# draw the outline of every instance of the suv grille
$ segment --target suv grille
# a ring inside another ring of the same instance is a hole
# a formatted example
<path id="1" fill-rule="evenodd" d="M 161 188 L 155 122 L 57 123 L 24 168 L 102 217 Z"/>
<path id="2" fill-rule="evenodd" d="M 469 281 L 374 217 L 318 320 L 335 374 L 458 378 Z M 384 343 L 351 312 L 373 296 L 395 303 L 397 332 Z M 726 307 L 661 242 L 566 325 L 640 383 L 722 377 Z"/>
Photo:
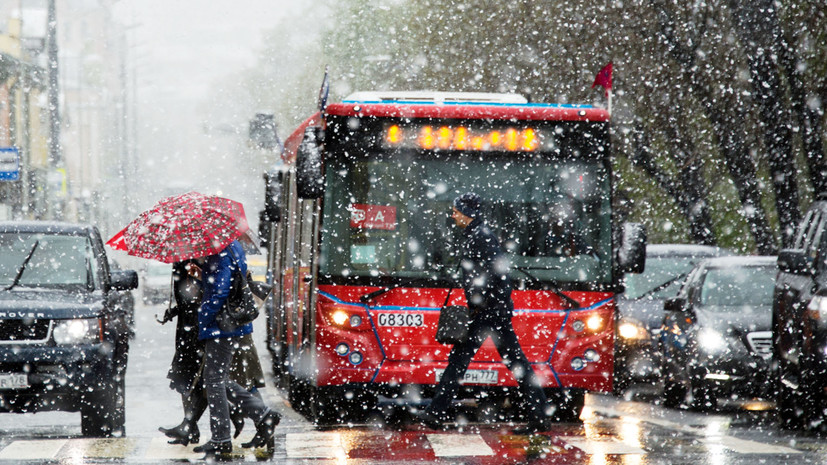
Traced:
<path id="1" fill-rule="evenodd" d="M 769 358 L 772 354 L 772 333 L 769 331 L 762 331 L 758 332 L 752 332 L 747 334 L 747 338 L 751 352 L 765 358 Z"/>
<path id="2" fill-rule="evenodd" d="M 12 319 L 0 319 L 0 344 L 27 343 L 39 343 L 48 341 L 51 325 L 51 320 L 47 319 L 32 320 Z"/>

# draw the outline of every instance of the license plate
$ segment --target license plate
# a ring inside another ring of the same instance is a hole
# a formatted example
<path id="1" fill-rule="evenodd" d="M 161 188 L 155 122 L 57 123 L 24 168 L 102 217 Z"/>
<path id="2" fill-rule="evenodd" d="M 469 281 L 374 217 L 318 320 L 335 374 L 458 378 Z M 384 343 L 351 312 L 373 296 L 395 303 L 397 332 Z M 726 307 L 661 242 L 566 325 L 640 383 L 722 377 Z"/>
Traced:
<path id="1" fill-rule="evenodd" d="M 0 373 L 0 390 L 19 389 L 28 388 L 29 386 L 27 375 L 24 373 Z"/>
<path id="2" fill-rule="evenodd" d="M 424 325 L 424 316 L 420 313 L 378 313 L 377 317 L 378 325 L 380 326 L 403 327 L 419 327 Z"/>
<path id="3" fill-rule="evenodd" d="M 483 384 L 494 385 L 498 384 L 498 371 L 494 370 L 466 370 L 464 377 L 460 380 L 460 384 Z M 435 382 L 439 382 L 444 371 L 444 369 L 435 369 Z"/>

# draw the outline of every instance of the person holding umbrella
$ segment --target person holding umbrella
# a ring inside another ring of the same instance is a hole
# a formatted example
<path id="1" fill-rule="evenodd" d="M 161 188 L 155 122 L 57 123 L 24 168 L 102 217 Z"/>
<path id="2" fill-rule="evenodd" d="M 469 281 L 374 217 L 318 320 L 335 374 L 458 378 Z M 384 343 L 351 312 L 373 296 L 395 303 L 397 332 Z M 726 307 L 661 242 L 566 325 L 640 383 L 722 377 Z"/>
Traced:
<path id="1" fill-rule="evenodd" d="M 219 328 L 216 317 L 228 301 L 234 275 L 247 274 L 245 252 L 238 240 L 249 228 L 241 203 L 224 198 L 191 192 L 163 199 L 150 209 L 143 212 L 124 229 L 109 240 L 106 244 L 118 250 L 125 250 L 131 255 L 172 263 L 194 258 L 202 271 L 203 295 L 197 318 L 199 339 L 204 342 L 205 359 L 202 376 L 210 411 L 211 440 L 192 450 L 206 453 L 206 458 L 225 456 L 232 452 L 229 402 L 256 423 L 256 433 L 252 440 L 241 447 L 267 447 L 272 452 L 274 430 L 280 419 L 280 415 L 265 405 L 262 400 L 228 378 L 234 351 L 242 337 L 252 333 L 252 323 L 224 331 Z"/>
<path id="2" fill-rule="evenodd" d="M 242 336 L 252 333 L 252 322 L 229 331 L 220 329 L 216 317 L 229 298 L 234 273 L 247 274 L 244 250 L 238 241 L 234 241 L 219 253 L 205 257 L 202 268 L 203 298 L 198 314 L 198 329 L 199 339 L 204 341 L 205 359 L 203 370 L 203 380 L 206 391 L 210 414 L 211 439 L 207 443 L 192 449 L 196 452 L 204 452 L 209 456 L 224 455 L 232 453 L 230 409 L 230 401 L 247 417 L 256 423 L 256 434 L 250 442 L 241 445 L 246 448 L 267 446 L 272 450 L 274 430 L 280 419 L 280 415 L 265 405 L 262 400 L 228 378 L 234 351 Z"/>

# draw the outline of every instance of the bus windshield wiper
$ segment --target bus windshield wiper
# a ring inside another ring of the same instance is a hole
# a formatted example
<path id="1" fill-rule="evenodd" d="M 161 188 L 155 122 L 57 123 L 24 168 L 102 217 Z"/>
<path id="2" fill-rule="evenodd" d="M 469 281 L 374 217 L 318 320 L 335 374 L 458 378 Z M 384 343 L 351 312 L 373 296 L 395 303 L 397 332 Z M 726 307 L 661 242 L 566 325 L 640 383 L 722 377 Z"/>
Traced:
<path id="1" fill-rule="evenodd" d="M 392 290 L 402 287 L 401 283 L 391 286 L 382 288 L 359 297 L 360 302 L 367 303 L 372 300 L 379 296 L 384 294 Z"/>
<path id="2" fill-rule="evenodd" d="M 579 302 L 567 295 L 563 293 L 555 282 L 549 280 L 548 285 L 551 291 L 568 303 L 570 307 L 578 309 L 582 307 Z M 518 271 L 524 274 L 536 284 L 542 287 L 542 284 L 539 279 L 538 279 L 527 271 L 529 269 L 554 269 L 552 268 L 543 268 L 521 267 L 515 267 L 517 271 Z"/>
<path id="3" fill-rule="evenodd" d="M 8 291 L 18 285 L 28 263 L 32 257 L 35 251 L 39 245 L 39 240 L 40 239 L 36 240 L 31 249 L 24 260 L 21 264 L 12 283 L 3 290 Z"/>

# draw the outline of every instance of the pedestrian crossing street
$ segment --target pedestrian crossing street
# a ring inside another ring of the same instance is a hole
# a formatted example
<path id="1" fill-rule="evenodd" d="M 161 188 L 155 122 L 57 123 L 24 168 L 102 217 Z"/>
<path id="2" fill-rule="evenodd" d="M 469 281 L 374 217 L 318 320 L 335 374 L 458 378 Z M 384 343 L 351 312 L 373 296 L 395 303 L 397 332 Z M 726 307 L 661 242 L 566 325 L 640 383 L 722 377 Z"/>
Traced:
<path id="1" fill-rule="evenodd" d="M 446 458 L 476 457 L 476 463 L 496 463 L 505 458 L 516 459 L 530 455 L 539 455 L 551 458 L 569 454 L 577 456 L 644 455 L 648 452 L 638 443 L 622 441 L 614 437 L 560 436 L 550 435 L 518 436 L 495 429 L 462 432 L 454 431 L 438 432 L 426 431 L 348 430 L 334 431 L 300 431 L 277 434 L 274 460 L 285 459 L 309 460 L 382 459 L 393 459 L 409 461 L 425 461 Z M 203 455 L 192 452 L 192 446 L 169 445 L 164 437 L 129 437 L 106 439 L 44 439 L 12 441 L 0 449 L 0 461 L 54 461 L 75 463 L 84 459 L 128 459 L 152 462 L 194 460 L 201 459 Z M 724 436 L 703 439 L 709 450 L 725 450 L 740 454 L 797 454 L 801 452 L 791 448 Z M 241 449 L 240 444 L 250 439 L 251 434 L 243 434 L 234 444 L 234 461 L 257 461 L 265 451 Z"/>

